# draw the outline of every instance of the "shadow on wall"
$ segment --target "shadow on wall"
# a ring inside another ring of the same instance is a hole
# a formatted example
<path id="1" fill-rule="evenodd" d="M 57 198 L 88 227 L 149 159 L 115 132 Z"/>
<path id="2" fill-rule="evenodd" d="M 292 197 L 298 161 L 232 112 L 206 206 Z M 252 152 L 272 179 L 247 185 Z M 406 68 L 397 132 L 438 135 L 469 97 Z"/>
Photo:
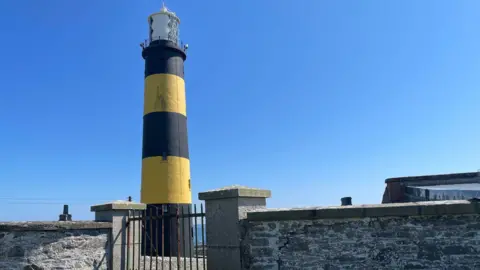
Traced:
<path id="1" fill-rule="evenodd" d="M 106 268 L 108 269 L 108 256 L 110 256 L 110 243 L 107 238 L 107 240 L 104 246 L 104 252 L 103 256 L 99 262 L 94 261 L 93 268 L 94 270 L 98 270 Z"/>

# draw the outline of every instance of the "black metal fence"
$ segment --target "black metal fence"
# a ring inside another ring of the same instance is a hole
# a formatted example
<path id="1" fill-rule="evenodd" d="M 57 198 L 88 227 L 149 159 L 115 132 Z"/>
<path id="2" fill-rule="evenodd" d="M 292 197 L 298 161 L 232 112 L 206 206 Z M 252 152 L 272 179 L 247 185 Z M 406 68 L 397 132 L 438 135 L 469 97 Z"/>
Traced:
<path id="1" fill-rule="evenodd" d="M 205 213 L 202 203 L 198 213 L 196 205 L 148 205 L 146 210 L 131 210 L 129 214 L 127 225 L 127 236 L 126 269 L 132 270 L 149 269 L 189 269 L 193 270 L 206 269 L 206 242 Z"/>

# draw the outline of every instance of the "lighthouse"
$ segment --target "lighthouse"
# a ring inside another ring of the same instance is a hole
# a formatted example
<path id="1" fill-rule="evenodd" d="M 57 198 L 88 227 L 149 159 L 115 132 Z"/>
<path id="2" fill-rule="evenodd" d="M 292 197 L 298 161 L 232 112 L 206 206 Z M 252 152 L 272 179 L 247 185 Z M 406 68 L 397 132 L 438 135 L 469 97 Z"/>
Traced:
<path id="1" fill-rule="evenodd" d="M 149 34 L 148 39 L 142 46 L 142 56 L 145 62 L 143 129 L 141 184 L 141 202 L 147 204 L 147 214 L 151 211 L 155 213 L 174 214 L 178 211 L 187 213 L 192 201 L 190 177 L 190 166 L 187 129 L 187 119 L 184 65 L 186 58 L 186 46 L 182 45 L 179 35 L 180 19 L 176 14 L 163 6 L 160 11 L 152 14 L 148 18 Z M 180 224 L 173 221 L 164 223 L 164 236 L 155 233 L 151 236 L 156 243 L 163 243 L 161 252 L 167 256 L 177 256 L 179 251 L 178 243 L 187 243 L 190 247 L 192 239 L 177 239 L 181 237 L 176 233 L 182 226 L 184 230 L 191 230 L 184 218 Z"/>

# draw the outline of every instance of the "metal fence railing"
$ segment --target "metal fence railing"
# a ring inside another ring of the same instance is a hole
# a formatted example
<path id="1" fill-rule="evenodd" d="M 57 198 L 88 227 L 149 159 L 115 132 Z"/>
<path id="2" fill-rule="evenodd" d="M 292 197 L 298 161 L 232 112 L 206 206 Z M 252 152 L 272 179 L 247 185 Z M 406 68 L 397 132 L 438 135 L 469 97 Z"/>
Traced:
<path id="1" fill-rule="evenodd" d="M 129 216 L 127 226 L 127 242 L 126 263 L 129 269 L 133 270 L 142 269 L 189 269 L 193 270 L 206 269 L 206 243 L 205 212 L 202 204 L 198 210 L 196 205 L 165 205 L 161 206 L 149 205 L 146 210 L 131 210 Z M 131 245 L 134 249 L 129 249 Z"/>

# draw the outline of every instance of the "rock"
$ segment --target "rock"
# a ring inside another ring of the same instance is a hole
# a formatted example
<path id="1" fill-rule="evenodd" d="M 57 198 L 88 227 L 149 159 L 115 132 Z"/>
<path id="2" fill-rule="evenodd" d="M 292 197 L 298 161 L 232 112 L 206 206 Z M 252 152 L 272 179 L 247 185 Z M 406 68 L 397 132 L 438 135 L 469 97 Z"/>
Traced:
<path id="1" fill-rule="evenodd" d="M 25 270 L 43 270 L 45 269 L 34 264 L 31 264 L 26 266 L 22 269 Z"/>
<path id="2" fill-rule="evenodd" d="M 25 250 L 20 246 L 13 246 L 9 251 L 7 255 L 9 257 L 23 257 L 25 254 Z"/>

